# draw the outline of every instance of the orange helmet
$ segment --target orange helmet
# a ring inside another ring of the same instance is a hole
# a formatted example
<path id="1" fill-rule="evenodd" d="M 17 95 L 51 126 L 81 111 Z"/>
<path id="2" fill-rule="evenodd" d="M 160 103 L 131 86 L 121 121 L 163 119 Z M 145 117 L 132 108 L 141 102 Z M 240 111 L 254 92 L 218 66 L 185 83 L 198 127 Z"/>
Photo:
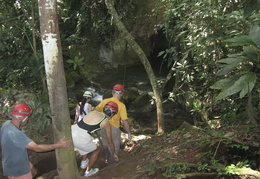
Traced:
<path id="1" fill-rule="evenodd" d="M 120 91 L 123 93 L 124 93 L 124 86 L 120 84 L 116 84 L 113 88 L 113 90 Z"/>
<path id="2" fill-rule="evenodd" d="M 104 107 L 103 108 L 103 112 L 110 117 L 115 116 L 113 115 L 117 114 L 118 110 L 118 106 L 117 103 L 116 103 L 112 101 L 111 101 L 107 103 L 106 103 Z"/>
<path id="3" fill-rule="evenodd" d="M 27 104 L 23 103 L 19 103 L 17 104 L 13 107 L 11 111 L 12 113 L 12 114 L 16 115 L 25 116 L 30 116 L 31 114 L 31 109 Z"/>

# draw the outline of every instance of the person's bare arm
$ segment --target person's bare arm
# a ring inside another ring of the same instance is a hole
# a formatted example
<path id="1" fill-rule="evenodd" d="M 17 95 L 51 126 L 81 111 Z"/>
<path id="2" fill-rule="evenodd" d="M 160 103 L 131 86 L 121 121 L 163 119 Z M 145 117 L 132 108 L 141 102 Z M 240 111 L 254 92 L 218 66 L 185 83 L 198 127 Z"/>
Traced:
<path id="1" fill-rule="evenodd" d="M 60 141 L 54 144 L 37 144 L 33 141 L 26 145 L 26 148 L 30 150 L 32 150 L 36 152 L 44 152 L 49 151 L 60 148 L 66 148 L 70 146 L 72 142 L 71 140 L 65 141 L 65 137 L 63 137 Z"/>
<path id="2" fill-rule="evenodd" d="M 75 125 L 78 121 L 78 119 L 80 112 L 78 108 L 78 105 L 77 105 L 75 110 L 76 110 L 74 122 Z"/>
<path id="3" fill-rule="evenodd" d="M 128 120 L 122 120 L 123 127 L 128 134 L 128 138 L 131 142 L 132 137 L 130 129 L 130 126 Z"/>
<path id="4" fill-rule="evenodd" d="M 88 112 L 91 112 L 92 110 L 92 105 L 90 104 L 88 104 Z"/>

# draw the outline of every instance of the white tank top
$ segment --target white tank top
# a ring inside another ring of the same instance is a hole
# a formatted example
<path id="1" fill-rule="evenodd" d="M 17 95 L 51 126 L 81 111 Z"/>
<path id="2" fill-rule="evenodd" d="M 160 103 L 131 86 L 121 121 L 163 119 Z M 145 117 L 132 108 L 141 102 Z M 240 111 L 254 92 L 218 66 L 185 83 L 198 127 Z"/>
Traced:
<path id="1" fill-rule="evenodd" d="M 85 113 L 88 114 L 89 113 L 88 109 L 88 105 L 90 104 L 86 103 L 85 102 L 84 109 Z M 79 114 L 78 121 L 78 122 L 82 120 L 85 115 L 84 112 L 81 114 Z M 78 104 L 78 109 L 80 112 L 80 107 Z M 81 104 L 81 103 L 82 102 L 78 103 Z"/>

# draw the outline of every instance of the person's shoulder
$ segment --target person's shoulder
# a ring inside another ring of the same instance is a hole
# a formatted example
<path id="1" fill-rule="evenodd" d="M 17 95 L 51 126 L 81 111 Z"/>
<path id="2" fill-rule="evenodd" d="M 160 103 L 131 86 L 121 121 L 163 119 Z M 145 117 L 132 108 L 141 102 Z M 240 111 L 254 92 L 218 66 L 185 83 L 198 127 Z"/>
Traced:
<path id="1" fill-rule="evenodd" d="M 105 102 L 112 101 L 114 98 L 110 97 L 111 98 L 106 98 L 102 100 Z"/>
<path id="2" fill-rule="evenodd" d="M 106 118 L 102 121 L 101 126 L 101 128 L 106 129 L 108 127 L 110 127 L 109 123 L 107 118 Z"/>
<path id="3" fill-rule="evenodd" d="M 122 101 L 118 100 L 117 104 L 118 102 L 118 105 L 125 106 L 125 105 Z"/>
<path id="4" fill-rule="evenodd" d="M 10 125 L 11 120 L 6 120 L 8 121 L 5 121 L 1 127 L 3 128 L 4 127 L 8 125 L 9 123 Z"/>

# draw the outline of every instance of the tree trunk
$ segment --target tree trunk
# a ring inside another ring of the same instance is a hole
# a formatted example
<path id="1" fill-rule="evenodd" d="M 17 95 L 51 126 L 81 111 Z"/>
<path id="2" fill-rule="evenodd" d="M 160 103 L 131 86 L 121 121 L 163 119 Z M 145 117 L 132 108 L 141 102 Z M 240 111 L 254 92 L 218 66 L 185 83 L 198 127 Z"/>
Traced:
<path id="1" fill-rule="evenodd" d="M 164 133 L 165 128 L 164 123 L 164 116 L 162 104 L 162 99 L 159 87 L 158 86 L 156 78 L 150 63 L 148 59 L 145 54 L 141 48 L 137 43 L 132 36 L 128 31 L 120 19 L 113 5 L 113 0 L 105 0 L 106 5 L 110 13 L 113 18 L 113 20 L 119 31 L 128 43 L 137 54 L 139 57 L 141 61 L 144 66 L 150 81 L 155 97 L 157 109 L 157 114 L 158 128 L 157 133 L 160 134 Z"/>
<path id="2" fill-rule="evenodd" d="M 54 133 L 54 140 L 56 142 L 64 136 L 68 139 L 66 140 L 71 139 L 69 110 L 66 87 L 66 83 L 63 63 L 61 46 L 59 30 L 58 26 L 57 7 L 57 0 L 39 0 L 39 10 L 40 22 L 41 36 L 43 48 L 45 67 L 49 97 L 50 104 L 52 116 L 52 122 Z M 73 145 L 67 149 L 56 149 L 57 169 L 58 174 L 60 179 L 65 179 L 80 178 L 79 173 L 77 167 Z"/>

